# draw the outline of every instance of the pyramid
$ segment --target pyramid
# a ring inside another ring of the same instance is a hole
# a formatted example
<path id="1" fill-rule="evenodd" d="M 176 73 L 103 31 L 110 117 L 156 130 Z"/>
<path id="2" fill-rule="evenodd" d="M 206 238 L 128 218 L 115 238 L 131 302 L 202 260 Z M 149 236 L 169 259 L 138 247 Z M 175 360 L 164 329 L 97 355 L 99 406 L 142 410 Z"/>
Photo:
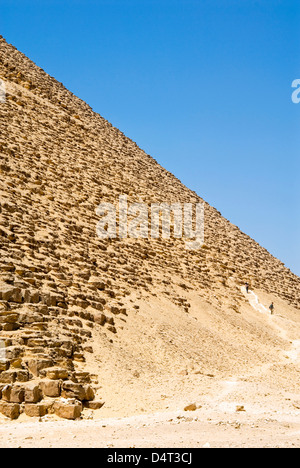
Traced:
<path id="1" fill-rule="evenodd" d="M 0 339 L 2 353 L 0 364 L 0 413 L 13 419 L 23 415 L 39 417 L 49 414 L 74 420 L 89 409 L 113 415 L 122 402 L 134 412 L 147 406 L 147 399 L 156 384 L 169 389 L 176 387 L 172 375 L 224 376 L 233 370 L 242 372 L 265 361 L 275 363 L 278 343 L 288 350 L 287 337 L 270 330 L 263 313 L 272 300 L 293 331 L 299 328 L 300 279 L 265 249 L 225 218 L 116 128 L 0 36 L 0 78 L 5 88 L 5 99 L 0 104 Z M 133 238 L 129 237 L 99 238 L 96 230 L 99 219 L 96 208 L 102 203 L 114 204 L 125 194 L 129 204 L 204 204 L 205 221 L 204 242 L 199 249 L 187 249 L 183 238 Z M 242 286 L 248 281 L 253 292 L 252 304 Z M 161 401 L 153 397 L 151 408 L 161 409 Z M 292 362 L 284 375 L 294 375 L 295 369 Z M 260 312 L 253 299 L 262 303 Z"/>

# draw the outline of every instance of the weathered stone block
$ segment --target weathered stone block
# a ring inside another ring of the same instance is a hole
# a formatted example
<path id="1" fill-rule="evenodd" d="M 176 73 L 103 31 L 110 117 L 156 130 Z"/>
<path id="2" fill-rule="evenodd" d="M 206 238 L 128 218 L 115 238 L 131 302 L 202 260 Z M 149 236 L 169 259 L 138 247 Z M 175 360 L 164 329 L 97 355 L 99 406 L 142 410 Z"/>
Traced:
<path id="1" fill-rule="evenodd" d="M 44 380 L 40 382 L 40 387 L 45 397 L 59 397 L 61 393 L 61 381 L 57 380 L 52 380 L 48 379 L 50 380 Z"/>
<path id="2" fill-rule="evenodd" d="M 28 338 L 27 345 L 29 347 L 46 347 L 47 345 L 47 341 L 41 338 L 30 338 L 29 340 Z"/>
<path id="3" fill-rule="evenodd" d="M 10 400 L 8 400 L 12 403 L 17 403 L 19 404 L 23 402 L 25 397 L 25 392 L 24 387 L 18 385 L 14 385 L 11 390 L 10 396 Z"/>
<path id="4" fill-rule="evenodd" d="M 9 384 L 15 382 L 16 378 L 16 372 L 14 371 L 8 370 L 1 373 L 0 374 L 0 382 L 3 383 Z"/>
<path id="5" fill-rule="evenodd" d="M 14 331 L 19 329 L 20 328 L 20 324 L 18 323 L 6 323 L 2 325 L 2 330 L 5 331 Z"/>
<path id="6" fill-rule="evenodd" d="M 25 413 L 27 416 L 32 417 L 42 417 L 46 415 L 47 411 L 47 406 L 42 403 L 34 404 L 30 403 L 26 403 L 24 407 Z"/>
<path id="7" fill-rule="evenodd" d="M 39 303 L 40 299 L 40 295 L 38 291 L 34 291 L 26 290 L 24 294 L 24 302 L 27 303 L 32 303 L 34 304 Z"/>
<path id="8" fill-rule="evenodd" d="M 104 325 L 106 321 L 106 317 L 105 314 L 101 313 L 96 313 L 95 315 L 94 313 L 94 317 L 95 323 L 96 323 L 102 326 Z"/>
<path id="9" fill-rule="evenodd" d="M 98 400 L 94 400 L 92 401 L 84 401 L 84 404 L 83 402 L 84 407 L 89 409 L 96 410 L 101 408 L 104 404 L 105 403 Z"/>
<path id="10" fill-rule="evenodd" d="M 23 298 L 22 297 L 22 290 L 19 288 L 14 287 L 9 285 L 5 286 L 0 287 L 0 299 L 5 300 L 3 301 L 11 302 L 22 303 Z"/>
<path id="11" fill-rule="evenodd" d="M 30 371 L 35 376 L 39 376 L 41 370 L 52 367 L 53 365 L 53 361 L 50 359 L 31 359 L 28 363 L 28 367 Z"/>
<path id="12" fill-rule="evenodd" d="M 22 348 L 15 346 L 7 346 L 5 349 L 5 353 L 6 359 L 11 360 L 12 360 L 19 358 L 23 353 L 23 348 Z"/>
<path id="13" fill-rule="evenodd" d="M 51 368 L 49 369 L 45 369 L 43 373 L 44 375 L 45 373 L 45 377 L 52 380 L 67 380 L 69 375 L 68 371 L 66 369 L 60 368 Z"/>
<path id="14" fill-rule="evenodd" d="M 86 401 L 90 401 L 94 400 L 95 396 L 95 393 L 93 389 L 90 385 L 84 385 L 85 395 L 84 400 Z"/>
<path id="15" fill-rule="evenodd" d="M 18 418 L 20 414 L 20 405 L 15 403 L 9 403 L 2 401 L 0 401 L 0 412 L 5 416 L 13 420 Z"/>
<path id="16" fill-rule="evenodd" d="M 17 322 L 19 318 L 19 314 L 13 313 L 2 315 L 0 312 L 0 323 L 11 323 L 9 324 L 15 323 Z"/>
<path id="17" fill-rule="evenodd" d="M 10 365 L 10 361 L 6 359 L 0 359 L 0 373 L 4 371 L 7 371 L 9 369 Z"/>
<path id="18" fill-rule="evenodd" d="M 16 381 L 23 382 L 28 382 L 32 376 L 27 370 L 26 370 L 20 369 L 22 370 L 16 370 Z"/>
<path id="19" fill-rule="evenodd" d="M 33 382 L 31 382 L 25 386 L 25 403 L 35 403 L 39 402 L 42 398 L 42 393 L 40 388 L 39 385 Z"/>
<path id="20" fill-rule="evenodd" d="M 86 392 L 86 391 L 83 385 L 69 381 L 64 381 L 62 385 L 62 397 L 67 398 L 75 398 L 81 401 L 85 400 Z"/>
<path id="21" fill-rule="evenodd" d="M 98 278 L 94 276 L 91 276 L 88 282 L 89 286 L 95 290 L 99 289 L 100 290 L 104 290 L 106 286 L 105 283 Z"/>
<path id="22" fill-rule="evenodd" d="M 66 400 L 64 401 L 59 401 L 55 402 L 54 407 L 54 411 L 55 413 L 58 417 L 70 420 L 74 420 L 80 417 L 82 410 L 82 404 L 78 402 L 74 402 Z"/>
<path id="23" fill-rule="evenodd" d="M 2 388 L 2 400 L 7 401 L 5 402 L 10 402 L 10 399 L 12 387 L 11 385 L 7 385 Z"/>

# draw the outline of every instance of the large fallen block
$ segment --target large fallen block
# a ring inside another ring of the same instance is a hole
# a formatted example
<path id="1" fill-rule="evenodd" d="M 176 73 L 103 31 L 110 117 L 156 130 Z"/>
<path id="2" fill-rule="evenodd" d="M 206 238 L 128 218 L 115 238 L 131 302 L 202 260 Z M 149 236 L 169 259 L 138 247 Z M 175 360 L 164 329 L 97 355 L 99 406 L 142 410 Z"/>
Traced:
<path id="1" fill-rule="evenodd" d="M 1 402 L 0 400 L 0 413 L 1 413 L 5 416 L 13 420 L 18 418 L 20 414 L 20 405 L 15 403 L 9 403 L 2 400 Z"/>
<path id="2" fill-rule="evenodd" d="M 91 386 L 89 385 L 84 385 L 70 381 L 64 381 L 62 385 L 62 397 L 67 398 L 74 398 L 80 401 L 90 401 L 94 399 L 95 395 L 93 390 Z"/>
<path id="3" fill-rule="evenodd" d="M 53 408 L 55 413 L 58 417 L 70 420 L 74 420 L 79 418 L 81 414 L 82 410 L 82 404 L 79 402 L 75 400 L 62 399 L 54 403 Z"/>

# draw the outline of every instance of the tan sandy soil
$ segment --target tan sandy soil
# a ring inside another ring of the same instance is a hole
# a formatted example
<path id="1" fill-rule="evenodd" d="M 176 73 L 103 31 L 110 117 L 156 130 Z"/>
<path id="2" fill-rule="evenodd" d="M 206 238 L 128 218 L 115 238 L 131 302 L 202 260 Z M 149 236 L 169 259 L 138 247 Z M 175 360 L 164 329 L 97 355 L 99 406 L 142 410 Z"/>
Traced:
<path id="1" fill-rule="evenodd" d="M 52 414 L 38 420 L 21 415 L 18 422 L 9 422 L 1 416 L 0 447 L 201 447 L 208 444 L 212 447 L 300 447 L 299 350 L 297 343 L 298 315 L 279 301 L 274 317 L 259 307 L 269 304 L 268 295 L 255 291 L 259 301 L 252 301 L 254 296 L 245 297 L 251 302 L 229 322 L 226 314 L 222 317 L 216 315 L 215 310 L 190 293 L 191 311 L 183 318 L 174 306 L 172 321 L 166 319 L 170 316 L 170 304 L 159 298 L 150 298 L 131 319 L 136 326 L 130 328 L 130 316 L 125 323 L 119 338 L 115 337 L 113 343 L 108 343 L 95 334 L 94 339 L 94 353 L 88 363 L 89 370 L 99 376 L 99 394 L 106 404 L 98 411 L 84 410 L 81 421 L 63 421 Z M 211 354 L 206 363 L 198 364 L 201 348 L 207 357 Z M 185 406 L 194 403 L 198 408 L 194 411 L 184 411 Z M 223 347 L 215 345 L 218 339 L 223 341 Z M 251 331 L 252 339 L 244 340 Z M 226 341 L 234 336 L 234 344 Z M 235 336 L 233 332 L 233 322 L 235 326 Z M 180 326 L 180 334 L 175 333 Z"/>
<path id="2" fill-rule="evenodd" d="M 300 431 L 299 414 L 292 410 L 288 412 L 271 412 L 251 413 L 250 404 L 245 412 L 215 412 L 203 409 L 197 410 L 191 414 L 182 411 L 161 413 L 123 418 L 117 418 L 75 421 L 53 421 L 41 422 L 29 420 L 16 423 L 12 422 L 0 426 L 0 448 L 7 448 L 57 448 L 134 448 L 194 448 L 243 448 L 262 447 L 299 448 L 300 438 Z"/>

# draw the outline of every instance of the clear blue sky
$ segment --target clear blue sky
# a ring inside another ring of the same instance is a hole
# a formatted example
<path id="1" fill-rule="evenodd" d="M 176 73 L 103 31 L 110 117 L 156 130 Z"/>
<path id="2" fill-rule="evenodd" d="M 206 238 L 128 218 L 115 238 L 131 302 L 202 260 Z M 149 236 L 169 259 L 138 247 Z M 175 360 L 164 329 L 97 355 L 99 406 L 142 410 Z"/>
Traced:
<path id="1" fill-rule="evenodd" d="M 190 188 L 219 210 L 224 216 L 282 260 L 293 271 L 300 276 L 300 162 L 300 104 L 292 104 L 292 81 L 300 78 L 300 0 L 74 0 L 54 1 L 0 0 L 0 33 L 46 71 L 57 79 L 123 132 Z"/>

